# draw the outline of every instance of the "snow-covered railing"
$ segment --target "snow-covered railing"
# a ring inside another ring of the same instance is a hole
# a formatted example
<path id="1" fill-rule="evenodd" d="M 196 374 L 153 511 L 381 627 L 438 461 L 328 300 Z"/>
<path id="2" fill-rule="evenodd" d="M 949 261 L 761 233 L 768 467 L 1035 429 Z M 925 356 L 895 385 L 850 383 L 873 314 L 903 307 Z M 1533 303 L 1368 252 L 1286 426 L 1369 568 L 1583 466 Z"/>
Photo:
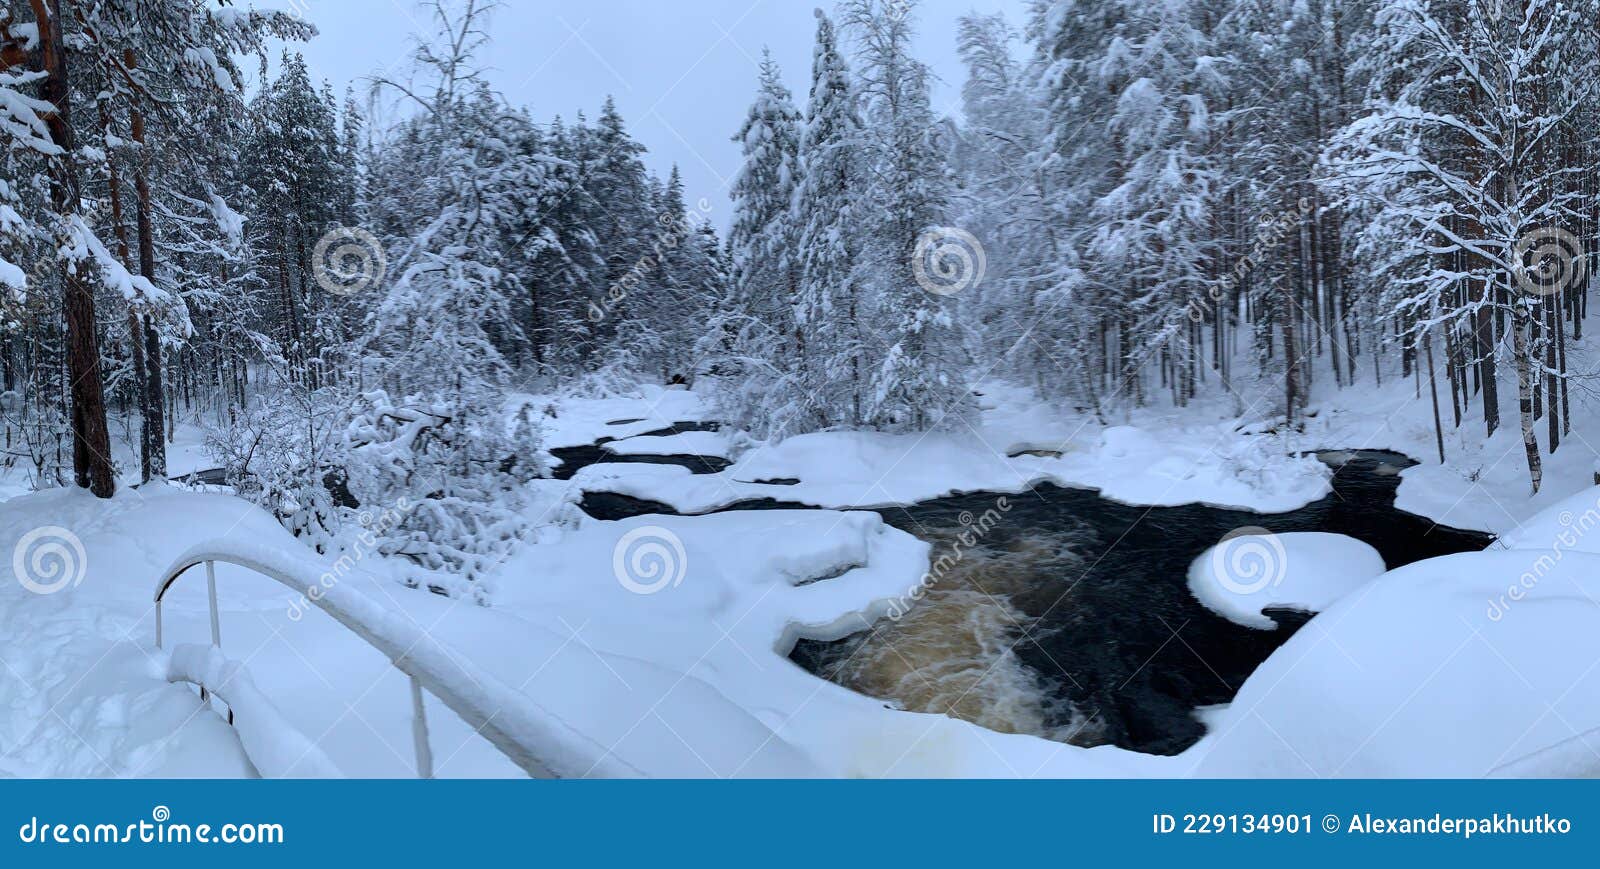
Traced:
<path id="1" fill-rule="evenodd" d="M 342 778 L 343 774 L 317 745 L 285 720 L 280 712 L 257 688 L 243 665 L 228 658 L 215 646 L 184 644 L 172 649 L 166 676 L 169 682 L 191 683 L 228 706 L 228 722 L 237 730 L 246 755 L 264 778 Z"/>
<path id="2" fill-rule="evenodd" d="M 322 583 L 323 568 L 314 561 L 276 548 L 232 540 L 216 540 L 196 545 L 177 559 L 162 575 L 155 589 L 156 645 L 163 646 L 162 600 L 170 586 L 191 567 L 206 565 L 212 646 L 221 649 L 220 622 L 216 593 L 215 563 L 233 564 L 264 575 L 297 592 L 388 657 L 394 666 L 410 678 L 418 776 L 428 778 L 433 774 L 422 695 L 425 688 L 532 777 L 642 777 L 642 773 L 566 723 L 561 718 L 462 658 L 402 614 L 388 609 L 346 585 Z M 202 684 L 202 690 L 222 690 L 221 684 Z"/>

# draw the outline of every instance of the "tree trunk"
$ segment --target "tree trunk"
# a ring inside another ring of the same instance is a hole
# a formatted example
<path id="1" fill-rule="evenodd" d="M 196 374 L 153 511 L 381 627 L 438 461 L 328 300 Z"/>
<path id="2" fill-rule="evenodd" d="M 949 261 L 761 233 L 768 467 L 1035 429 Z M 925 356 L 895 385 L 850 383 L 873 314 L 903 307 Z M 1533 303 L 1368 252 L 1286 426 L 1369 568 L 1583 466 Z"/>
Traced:
<path id="1" fill-rule="evenodd" d="M 1558 369 L 1557 346 L 1558 336 L 1564 329 L 1557 303 L 1560 299 L 1559 295 L 1554 299 L 1547 297 L 1541 300 L 1540 309 L 1544 319 L 1544 354 L 1546 395 L 1545 404 L 1547 416 L 1549 450 L 1552 455 L 1557 451 L 1561 438 L 1561 426 L 1560 381 L 1564 380 Z"/>
<path id="2" fill-rule="evenodd" d="M 151 316 L 147 311 L 143 318 L 143 332 L 146 382 L 144 392 L 144 437 L 149 456 L 145 479 L 166 478 L 165 419 L 165 400 L 159 335 Z M 151 193 L 148 181 L 148 155 L 144 116 L 135 101 L 131 109 L 132 138 L 138 147 L 138 159 L 135 164 L 136 214 L 139 232 L 139 259 L 140 273 L 153 284 L 155 280 L 154 243 L 151 209 Z M 131 70 L 136 64 L 136 59 L 131 49 L 125 53 L 125 63 Z"/>
<path id="3" fill-rule="evenodd" d="M 1442 430 L 1442 421 L 1439 403 L 1435 364 L 1430 330 L 1424 335 L 1425 354 L 1427 359 L 1433 414 L 1436 432 L 1436 442 L 1441 465 L 1445 464 L 1446 460 Z"/>
<path id="4" fill-rule="evenodd" d="M 75 482 L 103 499 L 113 496 L 115 488 L 96 328 L 95 298 L 85 269 L 63 263 L 61 274 L 63 288 Z M 60 221 L 78 216 L 81 208 L 80 186 L 73 160 L 75 145 L 70 119 L 71 90 L 62 36 L 54 22 L 62 20 L 59 0 L 42 0 L 30 0 L 37 24 L 44 79 L 41 96 L 56 108 L 44 116 L 52 142 L 65 153 L 50 160 L 52 204 Z"/>
<path id="5" fill-rule="evenodd" d="M 1493 338 L 1494 331 L 1490 288 L 1485 281 L 1483 300 L 1475 315 L 1474 341 L 1480 382 L 1487 437 L 1492 437 L 1500 424 L 1495 353 Z"/>
<path id="6" fill-rule="evenodd" d="M 141 481 L 151 480 L 150 449 L 150 419 L 145 415 L 148 400 L 146 393 L 148 389 L 143 334 L 135 306 L 130 305 L 127 314 L 127 323 L 135 381 L 134 392 L 141 414 L 142 424 L 140 435 L 140 459 Z M 108 183 L 110 203 L 119 259 L 125 267 L 133 268 L 124 215 L 121 180 L 114 160 L 108 147 Z M 111 130 L 111 119 L 109 111 L 102 107 L 102 120 L 106 130 Z"/>
<path id="7" fill-rule="evenodd" d="M 1528 333 L 1530 325 L 1530 318 L 1526 305 L 1518 304 L 1514 306 L 1512 327 L 1515 362 L 1518 384 L 1519 410 L 1523 442 L 1530 474 L 1532 493 L 1537 495 L 1542 481 L 1542 470 L 1533 412 L 1533 381 L 1529 355 Z"/>
<path id="8" fill-rule="evenodd" d="M 1286 425 L 1291 428 L 1296 424 L 1300 410 L 1306 403 L 1302 388 L 1300 354 L 1297 343 L 1297 318 L 1295 314 L 1297 307 L 1290 296 L 1292 289 L 1285 288 L 1278 303 L 1280 312 L 1280 326 L 1284 356 Z"/>

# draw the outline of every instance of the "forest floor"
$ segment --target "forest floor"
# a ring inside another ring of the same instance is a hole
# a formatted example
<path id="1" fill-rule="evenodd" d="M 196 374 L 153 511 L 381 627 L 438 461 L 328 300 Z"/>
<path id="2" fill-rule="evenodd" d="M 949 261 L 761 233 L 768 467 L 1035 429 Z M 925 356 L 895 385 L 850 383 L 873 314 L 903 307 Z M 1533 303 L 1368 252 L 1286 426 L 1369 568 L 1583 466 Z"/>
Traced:
<path id="1" fill-rule="evenodd" d="M 1327 494 L 1329 470 L 1306 450 L 1395 449 L 1423 462 L 1403 472 L 1399 506 L 1454 526 L 1504 532 L 1541 512 L 1513 541 L 1520 550 L 1549 550 L 1558 515 L 1591 508 L 1599 417 L 1580 379 L 1573 387 L 1573 433 L 1547 462 L 1545 491 L 1530 499 L 1519 437 L 1510 427 L 1477 444 L 1481 421 L 1469 416 L 1457 433 L 1445 403 L 1447 464 L 1439 466 L 1427 386 L 1390 377 L 1382 387 L 1317 388 L 1304 431 L 1278 432 L 1264 387 L 1255 406 L 1225 398 L 1181 409 L 1143 409 L 1113 420 L 1051 410 L 1014 385 L 983 384 L 983 415 L 957 430 L 917 436 L 838 432 L 802 436 L 769 447 L 717 432 L 639 437 L 679 422 L 711 420 L 713 408 L 695 392 L 644 386 L 634 395 L 593 400 L 525 396 L 547 416 L 547 447 L 581 446 L 609 436 L 613 453 L 726 455 L 734 463 L 717 475 L 657 464 L 595 464 L 568 481 L 544 480 L 548 503 L 573 503 L 585 491 L 618 491 L 698 513 L 747 498 L 772 497 L 821 509 L 578 522 L 522 549 L 494 573 L 490 607 L 403 587 L 380 557 L 365 557 L 340 581 L 431 634 L 648 774 L 664 776 L 893 776 L 1476 775 L 1600 723 L 1593 661 L 1600 660 L 1593 604 L 1600 595 L 1600 540 L 1540 569 L 1536 590 L 1550 602 L 1485 622 L 1485 609 L 1532 567 L 1535 553 L 1498 552 L 1446 558 L 1389 573 L 1349 594 L 1264 664 L 1231 707 L 1205 712 L 1213 732 L 1181 756 L 1165 758 L 994 732 L 957 719 L 896 710 L 806 673 L 784 657 L 796 636 L 829 639 L 863 628 L 916 585 L 928 566 L 929 545 L 852 508 L 911 502 L 957 491 L 1017 492 L 1038 481 L 1098 487 L 1109 497 L 1137 504 L 1208 503 L 1266 511 L 1289 510 Z M 201 538 L 233 539 L 307 553 L 269 514 L 236 498 L 158 485 L 125 490 L 109 503 L 61 490 L 30 494 L 13 474 L 0 507 L 0 548 L 13 550 L 12 573 L 35 569 L 20 559 L 25 537 L 42 529 L 65 529 L 82 545 L 66 588 L 38 595 L 19 582 L 0 583 L 0 774 L 35 776 L 246 775 L 252 771 L 231 730 L 186 687 L 167 684 L 165 655 L 153 647 L 152 586 L 171 560 Z M 317 609 L 297 613 L 298 594 L 239 568 L 219 568 L 223 645 L 285 717 L 350 776 L 405 776 L 413 773 L 406 679 L 381 655 Z M 518 770 L 448 710 L 430 700 L 433 751 L 439 776 L 513 776 Z M 624 540 L 667 541 L 668 582 L 643 594 L 619 581 Z M 164 626 L 173 642 L 203 642 L 208 633 L 203 583 L 191 578 L 173 589 Z M 185 425 L 172 455 L 174 475 L 207 466 L 197 430 Z M 1584 741 L 1583 752 L 1543 771 L 1555 775 L 1600 758 Z"/>

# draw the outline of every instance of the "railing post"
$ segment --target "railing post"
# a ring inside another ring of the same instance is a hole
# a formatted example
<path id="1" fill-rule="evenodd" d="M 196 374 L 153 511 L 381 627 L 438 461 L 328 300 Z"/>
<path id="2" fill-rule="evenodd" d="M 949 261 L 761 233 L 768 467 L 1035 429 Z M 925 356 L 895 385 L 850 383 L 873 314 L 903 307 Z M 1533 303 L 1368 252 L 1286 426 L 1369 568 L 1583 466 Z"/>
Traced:
<path id="1" fill-rule="evenodd" d="M 206 566 L 210 622 L 212 641 L 214 647 L 220 648 L 220 625 L 215 577 L 214 561 L 207 560 Z M 209 705 L 210 699 L 210 691 L 202 684 L 200 692 L 202 702 Z"/>
<path id="2" fill-rule="evenodd" d="M 211 633 L 213 646 L 220 648 L 220 630 L 214 561 L 207 560 L 206 565 Z"/>
<path id="3" fill-rule="evenodd" d="M 418 778 L 433 779 L 433 763 L 423 702 L 422 686 L 415 676 L 410 676 L 410 688 L 414 715 L 413 724 L 413 735 L 417 762 L 416 766 Z"/>

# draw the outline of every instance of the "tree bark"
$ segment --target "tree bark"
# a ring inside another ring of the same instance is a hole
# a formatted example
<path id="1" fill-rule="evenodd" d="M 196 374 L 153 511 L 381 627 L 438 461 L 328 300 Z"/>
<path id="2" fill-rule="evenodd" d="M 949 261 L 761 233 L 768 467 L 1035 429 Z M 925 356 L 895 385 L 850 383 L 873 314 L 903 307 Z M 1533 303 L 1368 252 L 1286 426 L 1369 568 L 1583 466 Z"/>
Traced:
<path id="1" fill-rule="evenodd" d="M 1433 347 L 1431 337 L 1431 329 L 1424 335 L 1425 354 L 1427 359 L 1433 414 L 1436 432 L 1436 441 L 1439 458 L 1441 465 L 1445 464 L 1446 459 L 1442 429 L 1442 419 L 1440 410 Z"/>
<path id="2" fill-rule="evenodd" d="M 1523 442 L 1530 474 L 1532 493 L 1537 495 L 1542 482 L 1542 467 L 1537 441 L 1533 411 L 1533 381 L 1529 355 L 1528 336 L 1530 316 L 1526 305 L 1518 303 L 1514 306 L 1512 323 L 1514 352 L 1519 394 L 1519 410 Z"/>
<path id="3" fill-rule="evenodd" d="M 1473 333 L 1486 430 L 1486 437 L 1492 437 L 1500 423 L 1495 356 L 1491 290 L 1486 280 L 1484 286 L 1484 297 L 1476 313 Z"/>
<path id="4" fill-rule="evenodd" d="M 144 439 L 149 458 L 146 469 L 146 479 L 166 477 L 167 471 L 165 444 L 165 401 L 160 341 L 152 316 L 147 310 L 143 318 L 143 333 L 146 383 L 143 392 Z M 148 178 L 148 153 L 144 114 L 135 101 L 131 108 L 132 137 L 138 148 L 138 159 L 135 163 L 136 210 L 139 233 L 139 259 L 140 273 L 153 284 L 155 280 L 154 241 L 151 211 L 151 194 Z M 125 53 L 125 64 L 132 70 L 138 61 L 130 48 Z"/>
<path id="5" fill-rule="evenodd" d="M 63 286 L 75 482 L 103 499 L 113 496 L 115 488 L 96 328 L 95 299 L 85 269 L 62 264 L 61 275 Z M 71 93 L 64 44 L 57 22 L 61 20 L 60 0 L 30 0 L 38 28 L 43 79 L 41 96 L 56 108 L 44 117 L 52 141 L 63 153 L 51 160 L 51 198 L 59 220 L 64 221 L 79 214 L 81 207 L 80 185 L 72 159 L 75 143 L 70 121 Z"/>
<path id="6" fill-rule="evenodd" d="M 146 373 L 143 332 L 135 307 L 130 305 L 126 315 L 135 380 L 134 392 L 143 422 L 140 437 L 140 464 L 142 481 L 151 480 L 149 438 L 150 420 L 144 416 L 147 405 L 148 382 Z M 124 218 L 121 181 L 114 159 L 108 146 L 108 182 L 110 203 L 119 259 L 129 269 L 134 268 Z M 102 122 L 108 131 L 111 127 L 111 114 L 102 105 Z"/>
<path id="7" fill-rule="evenodd" d="M 1302 388 L 1300 352 L 1297 343 L 1297 307 L 1292 298 L 1292 288 L 1285 288 L 1278 303 L 1280 308 L 1280 325 L 1284 357 L 1286 425 L 1292 429 L 1296 423 L 1301 408 L 1305 406 L 1305 398 Z"/>

